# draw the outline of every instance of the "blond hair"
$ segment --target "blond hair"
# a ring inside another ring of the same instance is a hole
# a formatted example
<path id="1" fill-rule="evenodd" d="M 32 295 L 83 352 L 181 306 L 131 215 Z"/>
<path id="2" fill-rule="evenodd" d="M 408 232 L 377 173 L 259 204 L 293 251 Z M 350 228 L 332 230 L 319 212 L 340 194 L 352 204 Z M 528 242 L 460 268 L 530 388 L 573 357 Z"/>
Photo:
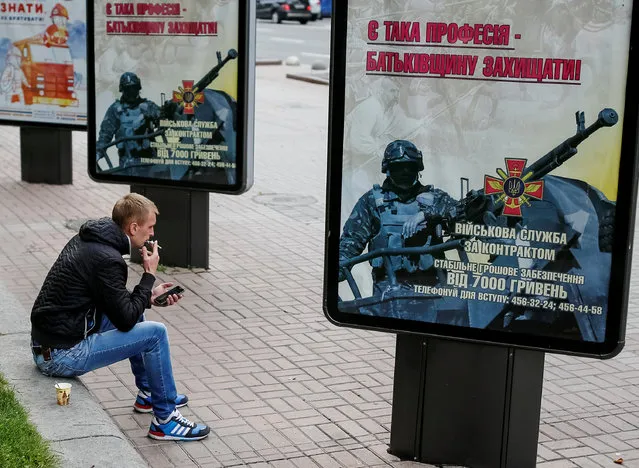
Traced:
<path id="1" fill-rule="evenodd" d="M 113 208 L 112 214 L 112 218 L 115 223 L 123 229 L 129 224 L 133 222 L 140 224 L 144 223 L 151 212 L 159 216 L 159 212 L 154 202 L 139 194 L 135 193 L 129 193 L 117 201 Z"/>

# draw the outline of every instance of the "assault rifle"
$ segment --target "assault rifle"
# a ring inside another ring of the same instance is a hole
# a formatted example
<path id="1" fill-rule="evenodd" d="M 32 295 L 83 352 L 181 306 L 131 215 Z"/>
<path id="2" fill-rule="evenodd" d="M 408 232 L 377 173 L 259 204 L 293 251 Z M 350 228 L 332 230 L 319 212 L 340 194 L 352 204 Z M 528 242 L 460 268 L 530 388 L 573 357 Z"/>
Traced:
<path id="1" fill-rule="evenodd" d="M 227 54 L 227 56 L 223 59 L 220 51 L 216 51 L 216 56 L 219 63 L 214 67 L 201 79 L 195 84 L 193 88 L 193 92 L 202 91 L 212 83 L 218 76 L 220 71 L 225 64 L 229 61 L 234 59 L 238 57 L 238 52 L 234 49 L 230 49 Z"/>

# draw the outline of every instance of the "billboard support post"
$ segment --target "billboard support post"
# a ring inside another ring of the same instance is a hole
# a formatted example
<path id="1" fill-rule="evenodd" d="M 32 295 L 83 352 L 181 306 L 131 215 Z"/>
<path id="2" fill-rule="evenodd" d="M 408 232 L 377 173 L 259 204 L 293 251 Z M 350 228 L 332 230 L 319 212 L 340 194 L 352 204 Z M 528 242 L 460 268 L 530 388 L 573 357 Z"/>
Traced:
<path id="1" fill-rule="evenodd" d="M 162 248 L 160 255 L 161 263 L 165 265 L 189 268 L 209 268 L 209 192 L 138 185 L 131 185 L 129 190 L 145 196 L 155 203 L 160 213 L 154 230 L 155 236 Z M 133 261 L 140 261 L 138 253 L 132 252 Z"/>
<path id="2" fill-rule="evenodd" d="M 389 453 L 404 459 L 436 464 L 452 464 L 473 467 L 526 468 L 535 466 L 538 440 L 545 352 L 421 337 L 417 335 L 397 334 L 391 431 Z"/>
<path id="3" fill-rule="evenodd" d="M 20 127 L 21 160 L 21 180 L 27 182 L 59 185 L 72 183 L 72 130 L 49 127 Z"/>

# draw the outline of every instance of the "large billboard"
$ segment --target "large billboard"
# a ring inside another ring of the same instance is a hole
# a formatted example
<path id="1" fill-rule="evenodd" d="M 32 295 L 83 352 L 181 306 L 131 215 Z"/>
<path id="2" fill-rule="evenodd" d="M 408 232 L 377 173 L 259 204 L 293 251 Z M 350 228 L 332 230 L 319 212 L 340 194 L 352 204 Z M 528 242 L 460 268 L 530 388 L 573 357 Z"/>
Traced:
<path id="1" fill-rule="evenodd" d="M 85 128 L 87 120 L 86 34 L 85 0 L 13 0 L 0 3 L 0 124 L 52 126 L 74 128 Z"/>
<path id="2" fill-rule="evenodd" d="M 254 53 L 253 37 L 254 13 L 249 4 L 236 0 L 166 0 L 151 3 L 138 1 L 115 3 L 103 0 L 96 0 L 88 9 L 90 25 L 89 44 L 90 61 L 89 78 L 89 174 L 98 181 L 169 186 L 235 193 L 248 189 L 252 183 L 252 144 Z"/>
<path id="3" fill-rule="evenodd" d="M 336 324 L 401 332 L 410 332 L 604 357 L 620 351 L 623 342 L 636 183 L 634 179 L 637 105 L 631 36 L 633 2 L 562 0 L 474 0 L 470 2 L 351 0 L 338 3 L 334 16 L 326 262 L 324 312 Z"/>

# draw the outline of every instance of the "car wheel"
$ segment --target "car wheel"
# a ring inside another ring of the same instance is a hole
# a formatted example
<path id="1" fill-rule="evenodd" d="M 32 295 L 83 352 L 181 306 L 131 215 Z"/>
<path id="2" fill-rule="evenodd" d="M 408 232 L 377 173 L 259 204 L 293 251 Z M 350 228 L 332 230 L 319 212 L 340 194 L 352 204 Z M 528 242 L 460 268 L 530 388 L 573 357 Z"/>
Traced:
<path id="1" fill-rule="evenodd" d="M 271 18 L 273 23 L 275 23 L 280 24 L 282 21 L 278 12 L 279 11 L 273 11 Z"/>
<path id="2" fill-rule="evenodd" d="M 299 20 L 302 25 L 306 24 L 308 21 L 309 20 L 303 19 L 301 20 Z"/>

